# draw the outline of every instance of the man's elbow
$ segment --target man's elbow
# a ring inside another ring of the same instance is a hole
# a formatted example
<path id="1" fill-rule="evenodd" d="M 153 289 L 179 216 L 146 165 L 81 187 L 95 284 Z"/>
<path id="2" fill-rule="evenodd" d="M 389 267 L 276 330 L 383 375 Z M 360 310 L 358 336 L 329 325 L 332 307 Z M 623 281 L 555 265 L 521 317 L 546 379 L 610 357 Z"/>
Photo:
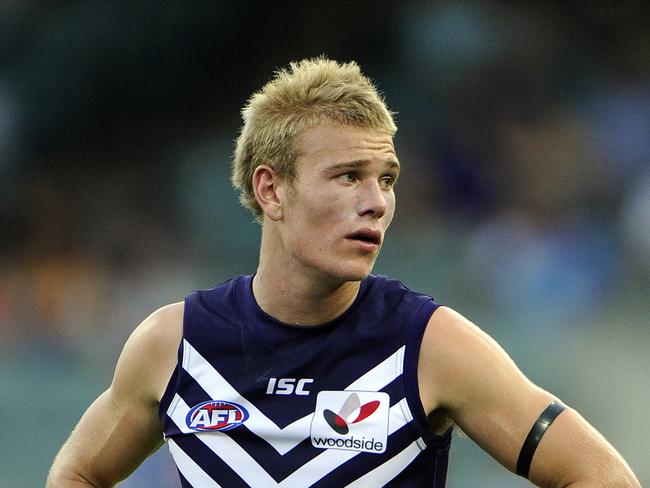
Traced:
<path id="1" fill-rule="evenodd" d="M 90 487 L 95 488 L 102 488 L 105 486 L 92 481 L 73 469 L 68 467 L 58 467 L 54 466 L 50 472 L 46 482 L 45 488 L 86 488 Z"/>
<path id="2" fill-rule="evenodd" d="M 562 488 L 641 488 L 640 482 L 629 469 L 625 470 L 618 470 L 599 477 L 580 481 L 572 482 L 563 486 Z"/>

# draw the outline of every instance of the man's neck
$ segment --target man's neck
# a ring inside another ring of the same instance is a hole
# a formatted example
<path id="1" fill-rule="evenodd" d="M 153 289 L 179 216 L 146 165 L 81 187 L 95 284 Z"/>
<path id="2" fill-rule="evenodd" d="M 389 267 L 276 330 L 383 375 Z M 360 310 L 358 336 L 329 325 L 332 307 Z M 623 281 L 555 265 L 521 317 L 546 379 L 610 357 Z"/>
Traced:
<path id="1" fill-rule="evenodd" d="M 264 312 L 278 320 L 288 324 L 305 326 L 323 324 L 335 319 L 346 311 L 353 303 L 359 291 L 360 281 L 354 281 L 337 283 L 299 274 L 288 275 L 279 270 L 275 271 L 260 265 L 253 281 L 253 294 L 258 304 Z"/>

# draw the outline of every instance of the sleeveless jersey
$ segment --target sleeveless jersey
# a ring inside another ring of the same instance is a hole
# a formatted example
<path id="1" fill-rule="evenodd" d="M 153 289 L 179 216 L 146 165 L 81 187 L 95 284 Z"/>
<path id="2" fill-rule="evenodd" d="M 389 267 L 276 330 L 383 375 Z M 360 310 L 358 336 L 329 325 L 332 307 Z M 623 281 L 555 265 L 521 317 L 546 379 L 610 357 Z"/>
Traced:
<path id="1" fill-rule="evenodd" d="M 183 487 L 371 487 L 444 487 L 452 430 L 439 437 L 432 433 L 418 394 L 417 365 L 420 345 L 427 322 L 437 305 L 431 297 L 408 290 L 401 282 L 370 274 L 362 283 L 353 305 L 336 320 L 319 326 L 294 327 L 271 318 L 256 304 L 252 291 L 252 276 L 239 276 L 212 289 L 195 292 L 186 298 L 182 339 L 178 364 L 159 406 L 166 441 L 177 467 Z"/>

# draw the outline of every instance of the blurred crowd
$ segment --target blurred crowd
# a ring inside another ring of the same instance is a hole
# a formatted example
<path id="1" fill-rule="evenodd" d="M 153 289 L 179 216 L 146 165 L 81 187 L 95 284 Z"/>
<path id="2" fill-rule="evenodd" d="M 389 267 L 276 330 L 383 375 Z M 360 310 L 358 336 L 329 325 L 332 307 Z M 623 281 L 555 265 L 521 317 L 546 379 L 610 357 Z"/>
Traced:
<path id="1" fill-rule="evenodd" d="M 385 2 L 249 2 L 65 1 L 57 2 L 1 0 L 0 5 L 0 369 L 13 358 L 28 357 L 31 362 L 67 361 L 110 370 L 127 335 L 147 314 L 197 288 L 211 286 L 234 274 L 254 272 L 260 231 L 238 201 L 229 181 L 230 159 L 239 124 L 239 110 L 248 96 L 290 60 L 322 54 L 341 60 L 356 60 L 383 92 L 400 128 L 395 142 L 404 172 L 397 186 L 398 211 L 377 269 L 450 303 L 491 314 L 531 330 L 588 327 L 589 319 L 615 303 L 645 312 L 650 281 L 650 15 L 644 1 L 482 2 L 468 0 Z"/>

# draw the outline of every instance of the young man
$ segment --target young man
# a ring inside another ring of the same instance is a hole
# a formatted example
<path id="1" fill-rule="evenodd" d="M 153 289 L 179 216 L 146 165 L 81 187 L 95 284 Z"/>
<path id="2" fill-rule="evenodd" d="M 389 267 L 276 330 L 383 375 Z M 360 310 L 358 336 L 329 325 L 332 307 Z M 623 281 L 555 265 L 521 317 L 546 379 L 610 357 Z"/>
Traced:
<path id="1" fill-rule="evenodd" d="M 401 168 L 392 141 L 397 127 L 375 88 L 354 63 L 342 64 L 320 58 L 292 64 L 252 97 L 243 112 L 244 124 L 236 147 L 233 182 L 241 191 L 241 202 L 252 210 L 263 228 L 259 265 L 255 276 L 241 276 L 156 311 L 135 330 L 123 349 L 111 386 L 88 409 L 54 461 L 48 487 L 111 486 L 123 479 L 166 440 L 179 470 L 182 485 L 197 487 L 444 486 L 453 422 L 507 468 L 543 487 L 640 487 L 621 456 L 579 414 L 528 380 L 493 340 L 459 314 L 389 278 L 370 275 L 395 209 L 394 186 Z"/>

